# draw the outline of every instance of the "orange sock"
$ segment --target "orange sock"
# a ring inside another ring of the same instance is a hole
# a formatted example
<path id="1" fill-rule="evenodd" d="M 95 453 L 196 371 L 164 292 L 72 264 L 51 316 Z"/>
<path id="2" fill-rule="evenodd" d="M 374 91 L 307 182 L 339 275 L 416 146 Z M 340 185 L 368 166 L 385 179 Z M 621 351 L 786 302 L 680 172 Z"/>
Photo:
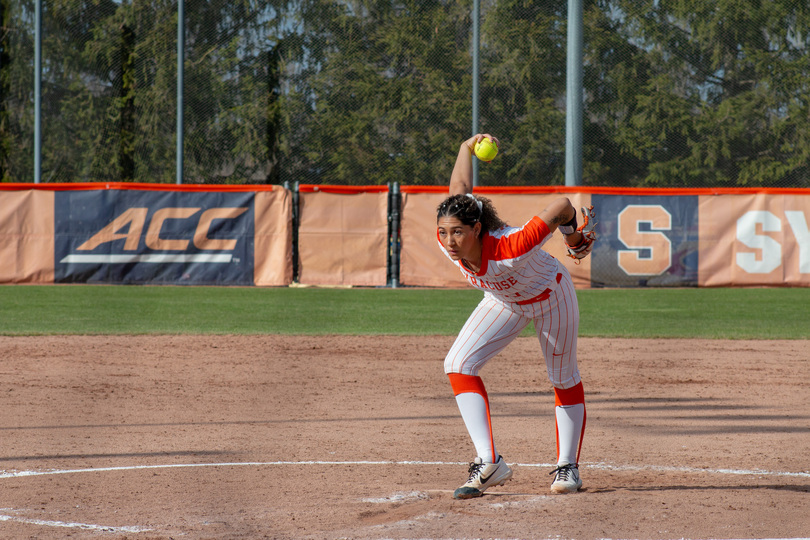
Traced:
<path id="1" fill-rule="evenodd" d="M 482 379 L 478 376 L 474 376 L 457 373 L 449 373 L 448 376 L 455 396 L 463 393 L 472 392 L 480 394 L 488 401 L 487 394 Z"/>

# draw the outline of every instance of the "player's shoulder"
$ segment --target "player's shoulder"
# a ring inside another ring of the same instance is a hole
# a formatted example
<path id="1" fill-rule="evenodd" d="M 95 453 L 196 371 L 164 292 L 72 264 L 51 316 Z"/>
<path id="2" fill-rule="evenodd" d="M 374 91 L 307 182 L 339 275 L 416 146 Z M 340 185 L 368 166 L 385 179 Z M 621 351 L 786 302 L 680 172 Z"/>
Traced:
<path id="1" fill-rule="evenodd" d="M 538 216 L 535 216 L 521 226 L 515 226 L 505 225 L 495 231 L 490 231 L 490 235 L 495 239 L 498 239 L 508 237 L 517 234 L 539 235 L 544 236 L 550 232 L 548 225 Z"/>
<path id="2" fill-rule="evenodd" d="M 512 259 L 520 257 L 532 251 L 537 247 L 542 245 L 550 232 L 549 228 L 539 217 L 535 216 L 521 227 L 506 226 L 496 231 L 490 232 L 490 242 L 492 243 L 490 252 L 495 260 Z"/>
<path id="3" fill-rule="evenodd" d="M 503 224 L 499 229 L 493 231 L 489 231 L 489 235 L 494 239 L 499 239 L 503 237 L 508 236 L 515 233 L 520 231 L 522 227 L 515 227 L 508 225 Z"/>

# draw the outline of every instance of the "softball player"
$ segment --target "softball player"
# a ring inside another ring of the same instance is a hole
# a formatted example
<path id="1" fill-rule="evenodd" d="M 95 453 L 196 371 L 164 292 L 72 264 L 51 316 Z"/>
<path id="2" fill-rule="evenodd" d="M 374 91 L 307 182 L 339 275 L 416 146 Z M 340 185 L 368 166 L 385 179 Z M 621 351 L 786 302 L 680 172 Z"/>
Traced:
<path id="1" fill-rule="evenodd" d="M 554 388 L 557 440 L 557 463 L 551 488 L 554 493 L 576 492 L 583 485 L 577 468 L 586 419 L 584 395 L 576 358 L 579 311 L 574 287 L 567 269 L 541 248 L 557 228 L 562 232 L 570 256 L 579 260 L 589 254 L 596 236 L 586 227 L 593 214 L 583 209 L 584 224 L 577 228 L 577 211 L 566 197 L 558 199 L 521 227 L 511 227 L 501 221 L 489 200 L 472 194 L 472 147 L 482 137 L 495 138 L 487 134 L 478 134 L 461 144 L 449 185 L 450 195 L 437 208 L 437 234 L 439 245 L 472 286 L 485 292 L 483 299 L 468 319 L 447 355 L 444 364 L 463 420 L 478 454 L 469 467 L 469 479 L 453 493 L 455 498 L 463 499 L 481 496 L 487 488 L 503 484 L 512 477 L 512 471 L 497 450 L 493 435 L 488 397 L 479 372 L 482 367 L 514 340 L 529 323 L 533 322 L 546 364 L 548 377 Z"/>

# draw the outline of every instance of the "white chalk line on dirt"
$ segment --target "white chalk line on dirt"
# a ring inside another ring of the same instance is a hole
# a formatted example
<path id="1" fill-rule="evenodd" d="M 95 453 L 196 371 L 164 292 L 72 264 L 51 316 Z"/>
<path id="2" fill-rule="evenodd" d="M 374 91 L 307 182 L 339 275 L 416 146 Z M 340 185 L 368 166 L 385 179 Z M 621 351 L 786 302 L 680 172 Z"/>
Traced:
<path id="1" fill-rule="evenodd" d="M 9 471 L 0 471 L 0 479 L 52 475 L 104 472 L 186 468 L 232 467 L 299 466 L 313 465 L 320 466 L 368 466 L 415 465 L 452 466 L 467 465 L 467 462 L 421 461 L 330 461 L 312 460 L 307 461 L 234 462 L 121 466 L 98 468 Z M 580 464 L 585 468 L 623 472 L 639 472 L 643 471 L 697 474 L 791 477 L 810 478 L 810 472 L 796 472 L 740 469 L 684 467 L 647 465 L 618 465 L 602 462 L 584 463 Z M 523 467 L 554 468 L 556 464 L 544 463 L 513 463 L 512 466 Z"/>
<path id="2" fill-rule="evenodd" d="M 151 529 L 131 526 L 124 526 L 120 527 L 58 521 L 34 519 L 0 514 L 0 521 L 5 522 L 13 522 L 43 526 L 80 529 L 100 532 L 117 533 L 138 533 L 151 531 Z M 12 509 L 0 509 L 0 511 L 8 511 Z"/>
<path id="3" fill-rule="evenodd" d="M 97 472 L 107 472 L 163 469 L 235 467 L 296 466 L 308 465 L 323 466 L 347 465 L 354 466 L 368 465 L 373 466 L 409 465 L 455 466 L 466 465 L 466 462 L 422 461 L 333 461 L 312 460 L 308 461 L 231 462 L 213 463 L 175 464 L 122 466 L 98 468 L 9 471 L 0 471 L 0 479 Z M 618 465 L 601 462 L 583 462 L 582 466 L 596 469 L 623 472 L 653 471 L 658 472 L 674 472 L 696 474 L 738 475 L 810 478 L 810 472 L 797 472 L 733 469 L 715 469 L 691 467 L 682 467 L 647 465 Z M 147 532 L 152 529 L 130 526 L 118 527 L 25 518 L 0 514 L 0 522 L 9 521 L 43 526 L 73 528 L 100 532 L 121 533 L 133 533 Z M 513 466 L 523 467 L 554 468 L 555 464 L 545 463 L 514 463 Z M 401 497 L 405 499 L 416 496 L 412 493 L 386 498 L 386 502 L 395 501 Z M 771 540 L 810 540 L 806 538 L 770 539 Z M 11 509 L 0 509 L 0 511 L 8 511 Z M 372 502 L 384 502 L 376 499 Z"/>

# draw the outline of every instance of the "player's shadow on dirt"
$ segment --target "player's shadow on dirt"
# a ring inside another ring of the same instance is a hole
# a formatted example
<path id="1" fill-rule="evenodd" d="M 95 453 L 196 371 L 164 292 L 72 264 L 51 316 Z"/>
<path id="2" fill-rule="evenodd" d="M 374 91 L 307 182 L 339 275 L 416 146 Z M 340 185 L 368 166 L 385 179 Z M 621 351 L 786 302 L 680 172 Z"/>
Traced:
<path id="1" fill-rule="evenodd" d="M 134 428 L 167 427 L 212 426 L 268 425 L 277 424 L 323 423 L 338 422 L 391 421 L 456 420 L 460 417 L 456 414 L 438 415 L 390 416 L 351 417 L 327 418 L 293 418 L 221 421 L 201 422 L 179 422 L 151 423 L 79 425 L 0 427 L 0 431 L 35 430 L 86 429 L 113 429 Z"/>
<path id="2" fill-rule="evenodd" d="M 687 409 L 698 407 L 707 410 L 749 409 L 757 407 L 747 404 L 729 403 L 727 399 L 708 397 L 638 397 L 634 398 L 616 397 L 598 397 L 590 398 L 586 394 L 586 403 L 616 404 L 615 410 L 629 410 L 652 411 Z"/>
<path id="3" fill-rule="evenodd" d="M 810 426 L 779 426 L 750 424 L 728 425 L 720 425 L 712 424 L 699 427 L 695 427 L 687 429 L 675 429 L 668 427 L 650 427 L 650 433 L 657 434 L 657 433 L 681 436 L 699 436 L 723 434 L 744 434 L 755 433 L 759 434 L 768 433 L 810 433 Z M 693 420 L 696 422 L 702 419 L 696 416 Z M 782 420 L 788 420 L 786 417 Z"/>
<path id="4" fill-rule="evenodd" d="M 699 407 L 702 410 L 751 410 L 759 407 L 746 404 L 729 403 L 725 399 L 709 397 L 638 397 L 634 398 L 620 397 L 603 397 L 596 393 L 586 393 L 585 401 L 587 405 L 616 405 L 609 410 L 665 411 L 670 410 L 693 410 Z M 543 404 L 549 399 L 554 400 L 554 391 L 534 391 L 530 392 L 488 392 L 491 399 L 504 398 L 527 398 L 533 403 Z"/>

